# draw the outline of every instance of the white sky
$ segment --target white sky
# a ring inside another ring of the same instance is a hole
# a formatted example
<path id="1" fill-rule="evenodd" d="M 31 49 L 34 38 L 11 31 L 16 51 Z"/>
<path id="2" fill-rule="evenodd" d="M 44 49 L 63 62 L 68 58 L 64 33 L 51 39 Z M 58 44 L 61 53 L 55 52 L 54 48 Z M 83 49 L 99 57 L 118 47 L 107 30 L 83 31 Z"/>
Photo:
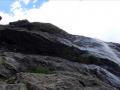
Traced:
<path id="1" fill-rule="evenodd" d="M 59 27 L 70 33 L 80 35 L 96 38 L 106 41 L 119 42 L 120 44 L 120 1 L 93 1 L 87 1 L 89 0 L 84 1 L 80 1 L 74 0 L 76 1 L 58 0 L 50 0 L 50 1 L 44 4 L 43 5 L 43 6 L 37 9 L 34 9 L 36 8 L 26 11 L 28 10 L 23 10 L 19 3 L 15 2 L 15 3 L 19 5 L 18 7 L 15 5 L 11 5 L 13 6 L 11 9 L 11 11 L 12 9 L 14 14 L 12 15 L 5 13 L 0 12 L 0 14 L 3 18 L 3 19 L 0 23 L 5 24 L 11 21 L 15 21 L 21 19 L 27 19 L 30 21 L 48 22 L 58 26 Z M 30 0 L 26 0 L 28 1 Z"/>

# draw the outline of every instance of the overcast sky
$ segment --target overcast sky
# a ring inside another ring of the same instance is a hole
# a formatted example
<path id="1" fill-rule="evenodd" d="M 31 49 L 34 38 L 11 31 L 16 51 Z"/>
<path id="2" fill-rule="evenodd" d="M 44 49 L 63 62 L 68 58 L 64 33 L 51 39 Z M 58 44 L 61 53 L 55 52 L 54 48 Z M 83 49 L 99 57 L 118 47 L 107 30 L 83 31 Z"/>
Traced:
<path id="1" fill-rule="evenodd" d="M 51 23 L 58 26 L 59 27 L 72 34 L 81 35 L 82 35 L 99 39 L 106 41 L 113 42 L 119 42 L 120 44 L 120 1 L 116 0 L 117 1 L 107 0 L 63 0 L 19 0 L 0 0 L 0 14 L 3 18 L 1 22 L 0 20 L 0 24 L 8 24 L 9 22 L 23 19 L 27 19 L 32 22 L 35 21 Z"/>

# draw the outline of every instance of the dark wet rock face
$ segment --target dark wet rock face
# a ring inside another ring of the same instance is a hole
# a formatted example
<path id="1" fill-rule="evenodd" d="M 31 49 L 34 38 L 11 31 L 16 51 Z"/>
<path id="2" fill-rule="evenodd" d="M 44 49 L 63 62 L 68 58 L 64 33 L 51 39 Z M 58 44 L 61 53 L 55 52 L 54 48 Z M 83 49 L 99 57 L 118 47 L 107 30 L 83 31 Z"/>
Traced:
<path id="1" fill-rule="evenodd" d="M 41 23 L 35 22 L 31 23 L 26 20 L 20 20 L 22 21 L 12 22 L 8 25 L 0 25 L 0 86 L 0 90 L 120 90 L 120 44 L 107 42 L 87 37 L 81 36 L 72 35 L 53 25 L 48 23 Z"/>

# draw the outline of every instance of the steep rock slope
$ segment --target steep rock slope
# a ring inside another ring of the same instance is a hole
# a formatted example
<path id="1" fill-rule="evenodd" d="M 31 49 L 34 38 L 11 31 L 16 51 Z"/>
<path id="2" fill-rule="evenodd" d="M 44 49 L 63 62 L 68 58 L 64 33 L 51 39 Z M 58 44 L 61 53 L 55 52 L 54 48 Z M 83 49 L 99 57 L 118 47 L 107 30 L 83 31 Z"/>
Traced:
<path id="1" fill-rule="evenodd" d="M 0 75 L 2 84 L 1 85 L 4 89 L 1 90 L 14 90 L 12 89 L 7 89 L 7 86 L 12 85 L 13 85 L 13 88 L 19 87 L 24 84 L 24 89 L 18 89 L 19 90 L 75 90 L 102 90 L 100 89 L 107 90 L 120 90 L 120 44 L 107 42 L 87 37 L 74 35 L 69 34 L 61 29 L 51 24 L 47 23 L 41 23 L 35 22 L 31 23 L 26 20 L 22 20 L 20 21 L 12 22 L 8 25 L 0 25 Z M 18 86 L 15 87 L 16 83 Z"/>

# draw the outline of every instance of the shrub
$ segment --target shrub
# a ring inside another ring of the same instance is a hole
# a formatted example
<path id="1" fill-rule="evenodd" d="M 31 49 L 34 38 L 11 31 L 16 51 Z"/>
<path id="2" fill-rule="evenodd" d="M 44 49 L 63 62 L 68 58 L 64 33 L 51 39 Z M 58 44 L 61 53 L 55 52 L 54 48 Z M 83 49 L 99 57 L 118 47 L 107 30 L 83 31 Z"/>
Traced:
<path id="1" fill-rule="evenodd" d="M 32 73 L 39 73 L 48 74 L 49 73 L 49 69 L 41 66 L 37 66 L 39 67 L 35 67 L 32 71 Z"/>

